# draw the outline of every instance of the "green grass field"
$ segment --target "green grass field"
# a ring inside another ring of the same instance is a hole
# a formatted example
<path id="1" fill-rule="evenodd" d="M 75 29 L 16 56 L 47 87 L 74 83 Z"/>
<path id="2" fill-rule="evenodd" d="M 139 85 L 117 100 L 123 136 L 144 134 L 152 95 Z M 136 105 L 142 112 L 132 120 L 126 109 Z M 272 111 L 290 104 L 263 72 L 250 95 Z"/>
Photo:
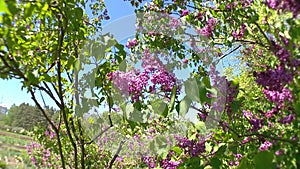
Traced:
<path id="1" fill-rule="evenodd" d="M 1 169 L 1 164 L 6 165 L 8 169 L 22 169 L 33 168 L 29 166 L 30 164 L 30 160 L 27 154 L 26 149 L 26 145 L 30 144 L 33 138 L 19 134 L 8 132 L 1 130 L 0 131 L 0 167 Z"/>

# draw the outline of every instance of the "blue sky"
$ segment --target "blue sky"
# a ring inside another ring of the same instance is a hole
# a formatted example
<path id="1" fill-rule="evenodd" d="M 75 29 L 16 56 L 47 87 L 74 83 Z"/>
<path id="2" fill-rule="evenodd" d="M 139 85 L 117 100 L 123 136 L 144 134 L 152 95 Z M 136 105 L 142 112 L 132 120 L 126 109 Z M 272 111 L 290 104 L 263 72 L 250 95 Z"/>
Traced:
<path id="1" fill-rule="evenodd" d="M 134 36 L 134 32 L 132 32 L 132 28 L 134 28 L 134 23 L 132 18 L 134 18 L 133 13 L 134 15 L 134 9 L 129 2 L 124 2 L 124 0 L 105 0 L 106 5 L 111 19 L 104 22 L 104 31 L 112 31 L 117 36 L 118 40 L 124 40 L 130 36 Z M 18 80 L 4 80 L 0 79 L 0 104 L 10 107 L 14 104 L 18 105 L 24 102 L 34 105 L 34 103 L 31 98 L 29 93 L 21 90 L 21 82 Z M 54 106 L 55 105 L 50 99 L 46 98 L 47 105 Z M 110 25 L 114 23 L 114 26 Z M 131 20 L 131 22 L 127 21 Z M 125 37 L 121 35 L 125 35 Z"/>

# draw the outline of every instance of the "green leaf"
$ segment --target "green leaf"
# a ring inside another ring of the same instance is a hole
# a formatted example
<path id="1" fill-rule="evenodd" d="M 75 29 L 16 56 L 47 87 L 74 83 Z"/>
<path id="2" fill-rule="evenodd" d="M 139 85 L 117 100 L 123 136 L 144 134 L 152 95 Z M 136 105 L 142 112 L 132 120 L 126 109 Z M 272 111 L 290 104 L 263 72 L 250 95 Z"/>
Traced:
<path id="1" fill-rule="evenodd" d="M 127 121 L 131 129 L 134 130 L 135 128 L 138 124 L 138 123 L 127 119 Z"/>
<path id="2" fill-rule="evenodd" d="M 81 61 L 80 60 L 76 60 L 74 64 L 74 66 L 75 72 L 79 72 L 79 71 L 81 68 Z"/>
<path id="3" fill-rule="evenodd" d="M 211 166 L 215 169 L 220 168 L 221 164 L 222 166 L 222 161 L 215 157 L 213 158 L 212 158 L 210 162 Z"/>
<path id="4" fill-rule="evenodd" d="M 35 5 L 29 3 L 28 2 L 26 6 L 25 17 L 30 17 L 34 11 Z"/>
<path id="5" fill-rule="evenodd" d="M 18 13 L 19 11 L 16 6 L 16 2 L 12 1 L 8 1 L 7 3 L 7 7 L 9 10 L 10 14 L 13 14 L 14 15 Z"/>
<path id="6" fill-rule="evenodd" d="M 140 101 L 136 102 L 133 104 L 133 106 L 134 108 L 140 111 L 142 110 L 142 105 Z"/>
<path id="7" fill-rule="evenodd" d="M 167 104 L 163 101 L 161 99 L 157 99 L 157 100 L 150 101 L 151 106 L 154 112 L 154 113 L 158 114 L 162 114 L 165 110 L 167 106 Z"/>
<path id="8" fill-rule="evenodd" d="M 105 97 L 101 97 L 100 101 L 98 102 L 101 103 L 105 100 Z"/>
<path id="9" fill-rule="evenodd" d="M 174 86 L 172 90 L 170 103 L 169 106 L 170 111 L 171 113 L 174 108 L 175 100 L 176 96 L 177 86 Z"/>
<path id="10" fill-rule="evenodd" d="M 199 133 L 204 133 L 206 130 L 206 126 L 204 122 L 200 121 L 195 124 L 195 128 L 197 129 Z"/>
<path id="11" fill-rule="evenodd" d="M 126 60 L 123 60 L 119 65 L 119 69 L 120 71 L 124 71 L 125 72 L 127 68 L 127 65 Z"/>
<path id="12" fill-rule="evenodd" d="M 211 87 L 210 82 L 210 80 L 208 76 L 206 76 L 202 78 L 202 83 L 207 87 Z"/>
<path id="13" fill-rule="evenodd" d="M 230 103 L 231 110 L 233 113 L 238 111 L 238 110 L 240 107 L 242 102 L 240 100 L 236 100 Z"/>
<path id="14" fill-rule="evenodd" d="M 208 92 L 205 85 L 201 82 L 198 82 L 198 86 L 199 92 L 200 101 L 202 104 L 206 102 L 206 103 L 210 103 L 211 101 L 211 99 L 207 97 L 207 94 Z"/>
<path id="15" fill-rule="evenodd" d="M 247 158 L 243 158 L 240 163 L 238 167 L 238 169 L 248 169 L 251 167 L 249 166 L 248 159 Z"/>
<path id="16" fill-rule="evenodd" d="M 46 2 L 42 9 L 43 11 L 47 11 L 49 7 L 49 6 Z"/>
<path id="17" fill-rule="evenodd" d="M 26 76 L 29 82 L 29 83 L 34 84 L 38 84 L 39 81 L 38 78 L 35 77 L 33 73 L 34 72 L 29 72 L 31 71 L 27 72 L 27 76 Z"/>
<path id="18" fill-rule="evenodd" d="M 203 169 L 204 167 L 200 165 L 201 159 L 200 161 L 200 157 L 195 157 L 191 158 L 185 159 L 183 163 L 179 165 L 182 166 L 183 166 L 184 169 Z"/>
<path id="19" fill-rule="evenodd" d="M 263 152 L 259 152 L 254 158 L 255 167 L 253 168 L 258 169 L 271 169 L 272 167 L 273 154 L 271 152 L 267 151 L 261 151 Z"/>
<path id="20" fill-rule="evenodd" d="M 177 110 L 180 116 L 184 117 L 188 111 L 190 107 L 190 105 L 192 102 L 192 100 L 186 96 L 185 96 L 183 100 L 179 101 L 181 102 L 176 106 L 178 106 L 178 110 Z"/>
<path id="21" fill-rule="evenodd" d="M 0 13 L 5 12 L 3 13 L 11 14 L 6 5 L 5 1 L 4 0 L 0 0 Z"/>
<path id="22" fill-rule="evenodd" d="M 167 117 L 168 116 L 170 111 L 169 110 L 168 106 L 165 106 L 165 110 L 163 111 L 161 115 L 164 117 Z"/>
<path id="23" fill-rule="evenodd" d="M 259 20 L 259 16 L 260 15 L 256 14 L 255 15 L 251 17 L 250 22 L 254 23 L 255 22 Z"/>
<path id="24" fill-rule="evenodd" d="M 146 115 L 144 114 L 139 111 L 135 109 L 133 111 L 129 112 L 128 113 L 128 119 L 133 121 L 136 122 L 145 122 L 143 115 Z"/>
<path id="25" fill-rule="evenodd" d="M 197 83 L 198 82 L 194 79 L 188 79 L 188 80 L 184 82 L 186 96 L 192 100 L 193 101 L 200 102 L 199 94 L 199 90 L 197 86 L 198 86 Z"/>
<path id="26" fill-rule="evenodd" d="M 176 146 L 171 149 L 176 153 L 178 154 L 176 155 L 180 155 L 182 153 L 182 149 L 180 147 Z"/>
<path id="27" fill-rule="evenodd" d="M 74 11 L 75 15 L 77 19 L 81 19 L 83 15 L 83 10 L 80 8 L 75 8 Z"/>
<path id="28" fill-rule="evenodd" d="M 50 75 L 49 75 L 46 73 L 44 73 L 40 78 L 40 80 L 43 80 L 47 82 L 51 82 L 51 78 Z"/>
<path id="29" fill-rule="evenodd" d="M 225 151 L 226 151 L 227 147 L 228 146 L 224 145 L 220 147 L 219 148 L 215 154 L 215 157 L 218 157 L 224 155 Z"/>

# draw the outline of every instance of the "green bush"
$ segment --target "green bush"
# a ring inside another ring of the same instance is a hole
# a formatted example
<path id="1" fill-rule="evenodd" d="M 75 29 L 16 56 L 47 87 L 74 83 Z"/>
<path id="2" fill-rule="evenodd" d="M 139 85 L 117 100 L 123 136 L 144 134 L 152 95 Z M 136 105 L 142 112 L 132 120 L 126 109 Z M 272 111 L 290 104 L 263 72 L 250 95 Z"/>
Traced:
<path id="1" fill-rule="evenodd" d="M 0 169 L 6 169 L 7 168 L 7 164 L 5 162 L 1 161 L 0 162 Z"/>

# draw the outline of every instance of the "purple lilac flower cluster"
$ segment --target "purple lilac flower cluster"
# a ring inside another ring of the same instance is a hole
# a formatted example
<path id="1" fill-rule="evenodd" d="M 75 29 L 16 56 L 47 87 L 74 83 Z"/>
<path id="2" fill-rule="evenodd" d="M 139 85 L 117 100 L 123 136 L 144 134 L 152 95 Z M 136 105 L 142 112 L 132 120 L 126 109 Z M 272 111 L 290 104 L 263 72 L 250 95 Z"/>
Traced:
<path id="1" fill-rule="evenodd" d="M 56 135 L 51 126 L 49 125 L 45 132 L 45 136 L 51 138 L 49 139 L 53 139 Z"/>
<path id="2" fill-rule="evenodd" d="M 126 45 L 126 47 L 130 49 L 131 48 L 137 46 L 138 42 L 137 39 L 131 39 L 133 40 L 129 40 Z"/>
<path id="3" fill-rule="evenodd" d="M 237 95 L 238 91 L 238 86 L 233 84 L 233 82 L 231 81 L 227 81 L 227 93 L 226 97 L 225 110 L 228 116 L 231 117 L 232 113 L 232 112 L 230 104 L 233 102 Z"/>
<path id="4" fill-rule="evenodd" d="M 246 26 L 245 26 L 243 23 L 240 27 L 239 33 L 237 30 L 234 30 L 232 34 L 234 38 L 239 39 L 243 38 L 244 36 L 244 34 Z"/>
<path id="5" fill-rule="evenodd" d="M 283 124 L 289 124 L 295 119 L 295 115 L 294 114 L 290 114 L 278 120 L 278 122 L 282 123 Z"/>
<path id="6" fill-rule="evenodd" d="M 182 17 L 188 15 L 189 14 L 189 10 L 187 9 L 181 11 L 181 15 Z"/>
<path id="7" fill-rule="evenodd" d="M 268 7 L 274 9 L 278 10 L 281 9 L 284 11 L 289 11 L 293 13 L 293 17 L 297 17 L 300 11 L 300 2 L 297 0 L 283 0 L 285 1 L 279 0 L 266 0 L 265 2 Z"/>
<path id="8" fill-rule="evenodd" d="M 143 71 L 141 72 L 137 70 L 127 71 L 129 72 L 116 71 L 108 74 L 109 80 L 113 81 L 113 84 L 125 95 L 130 95 L 133 102 L 134 101 L 139 101 L 143 91 L 154 92 L 158 89 L 160 89 L 159 93 L 160 92 L 165 92 L 166 96 L 171 92 L 173 88 L 176 84 L 177 80 L 174 74 L 169 72 L 165 67 L 159 58 L 155 57 L 150 54 L 148 49 L 145 49 L 143 55 L 142 61 L 142 65 Z"/>
<path id="9" fill-rule="evenodd" d="M 231 2 L 233 3 L 228 3 L 226 6 L 227 9 L 229 9 L 233 8 L 237 6 L 238 2 Z"/>
<path id="10" fill-rule="evenodd" d="M 175 136 L 174 137 L 177 143 L 177 146 L 181 148 L 184 152 L 185 154 L 191 156 L 189 157 L 194 157 L 199 156 L 203 153 L 205 152 L 205 144 L 206 140 L 198 135 L 197 136 L 197 140 L 191 140 L 185 137 Z M 172 155 L 173 157 L 176 153 L 175 152 L 171 150 L 168 154 L 166 158 L 159 161 L 159 164 L 161 168 L 166 169 L 175 169 L 184 161 L 180 160 L 176 161 L 172 160 Z M 148 156 L 144 156 L 142 159 L 144 163 L 149 167 L 147 168 L 156 168 L 157 166 L 157 161 L 156 157 Z"/>
<path id="11" fill-rule="evenodd" d="M 212 110 L 219 112 L 223 112 L 225 108 L 226 98 L 227 86 L 227 82 L 226 77 L 218 75 L 221 74 L 217 71 L 215 66 L 210 66 L 210 70 L 209 74 L 211 78 L 213 86 L 218 89 L 220 94 L 218 94 L 217 99 L 217 101 L 213 102 L 212 107 L 211 105 Z"/>
<path id="12" fill-rule="evenodd" d="M 170 17 L 170 23 L 168 25 L 169 27 L 174 29 L 177 30 L 181 25 L 181 21 L 178 19 L 172 16 L 168 16 Z"/>
<path id="13" fill-rule="evenodd" d="M 252 132 L 257 131 L 262 128 L 264 121 L 264 119 L 260 119 L 256 116 L 258 115 L 253 115 L 251 111 L 249 111 L 243 110 L 243 114 L 246 119 L 247 117 L 247 119 L 252 126 L 253 127 L 249 130 Z"/>
<path id="14" fill-rule="evenodd" d="M 272 145 L 272 143 L 268 141 L 265 141 L 264 143 L 260 145 L 259 150 L 260 151 L 267 151 Z"/>
<path id="15" fill-rule="evenodd" d="M 175 137 L 178 143 L 177 145 L 183 150 L 185 154 L 189 154 L 191 157 L 195 157 L 200 155 L 205 152 L 205 141 L 202 137 L 202 139 L 194 140 L 189 140 L 188 138 L 184 137 Z"/>
<path id="16" fill-rule="evenodd" d="M 275 114 L 279 112 L 279 110 L 283 109 L 287 100 L 290 104 L 293 100 L 291 90 L 286 87 L 292 82 L 295 75 L 294 70 L 293 72 L 294 67 L 297 69 L 298 64 L 290 64 L 291 58 L 292 56 L 290 52 L 277 43 L 273 42 L 273 50 L 274 54 L 281 63 L 274 69 L 269 68 L 265 71 L 256 73 L 255 71 L 253 75 L 257 78 L 256 80 L 257 84 L 262 85 L 264 89 L 263 88 L 263 92 L 267 99 L 273 103 L 275 103 L 276 107 L 269 111 L 264 114 L 267 118 L 271 118 Z M 294 119 L 294 115 L 291 114 L 277 121 L 283 124 L 290 124 Z M 283 44 L 287 47 L 289 44 L 289 40 L 282 37 L 281 39 Z"/>
<path id="17" fill-rule="evenodd" d="M 278 91 L 274 90 L 270 90 L 264 89 L 263 92 L 266 96 L 266 98 L 272 102 L 277 104 L 278 108 L 282 108 L 284 101 L 287 100 L 290 102 L 292 102 L 292 94 L 290 90 L 286 88 L 282 88 L 284 89 Z"/>
<path id="18" fill-rule="evenodd" d="M 176 169 L 179 165 L 180 164 L 182 163 L 182 160 L 176 161 L 171 160 L 171 157 L 176 153 L 173 151 L 169 151 L 169 152 L 166 158 L 159 161 L 159 164 L 161 168 L 166 169 Z M 144 163 L 149 167 L 147 168 L 156 168 L 157 166 L 157 161 L 156 157 L 148 156 L 144 156 L 142 159 Z"/>
<path id="19" fill-rule="evenodd" d="M 99 20 L 106 19 L 104 20 L 109 20 L 110 18 L 109 14 L 108 16 L 108 11 L 106 8 L 103 12 L 103 14 L 100 14 L 98 17 Z"/>
<path id="20" fill-rule="evenodd" d="M 268 90 L 272 91 L 279 90 L 279 91 L 283 89 L 285 85 L 290 83 L 292 81 L 293 77 L 293 75 L 292 74 L 287 72 L 285 68 L 281 66 L 277 66 L 277 68 L 275 69 L 268 69 L 268 70 L 264 72 L 254 73 L 254 76 L 258 78 L 256 80 L 257 84 L 261 85 L 267 89 Z"/>
<path id="21" fill-rule="evenodd" d="M 236 154 L 235 157 L 235 161 L 230 161 L 229 164 L 231 166 L 238 166 L 240 164 L 239 161 L 243 156 L 240 154 Z"/>
<path id="22" fill-rule="evenodd" d="M 268 70 L 264 72 L 254 73 L 254 76 L 257 77 L 256 82 L 264 87 L 263 93 L 265 94 L 267 99 L 274 103 L 280 108 L 282 108 L 284 101 L 288 100 L 288 101 L 292 102 L 292 95 L 290 90 L 284 86 L 291 83 L 293 77 L 292 73 L 288 73 L 285 68 L 282 67 L 278 65 L 276 69 L 268 69 Z"/>
<path id="23" fill-rule="evenodd" d="M 144 163 L 149 167 L 147 168 L 156 168 L 156 161 L 157 161 L 155 157 L 149 156 L 144 156 L 142 159 Z"/>
<path id="24" fill-rule="evenodd" d="M 220 76 L 218 71 L 216 70 L 215 66 L 211 66 L 210 69 L 210 76 L 212 80 L 213 86 L 217 88 L 219 90 L 220 94 L 218 94 L 217 99 L 217 101 L 213 102 L 212 109 L 218 112 L 222 112 L 225 110 L 228 116 L 232 115 L 231 114 L 231 109 L 230 104 L 235 98 L 237 94 L 238 90 L 236 85 L 234 85 L 232 81 L 228 81 L 225 76 Z"/>
<path id="25" fill-rule="evenodd" d="M 283 65 L 284 65 L 289 62 L 290 56 L 291 58 L 291 53 L 283 47 L 280 45 L 274 42 L 272 42 L 273 44 L 274 52 L 275 56 L 277 56 L 282 66 Z M 285 46 L 288 46 L 288 42 L 289 43 L 287 39 L 283 39 L 283 44 L 284 42 Z"/>
<path id="26" fill-rule="evenodd" d="M 52 165 L 50 159 L 51 153 L 49 148 L 47 149 L 43 149 L 41 145 L 34 142 L 31 142 L 31 144 L 26 146 L 27 154 L 31 156 L 31 162 L 37 167 L 52 167 Z M 42 158 L 41 160 L 38 158 Z"/>
<path id="27" fill-rule="evenodd" d="M 215 18 L 211 18 L 207 21 L 207 25 L 204 27 L 196 30 L 198 34 L 203 36 L 210 37 L 212 34 L 214 30 L 214 28 L 217 24 L 217 22 Z"/>
<path id="28" fill-rule="evenodd" d="M 175 153 L 174 151 L 169 151 L 168 155 L 167 155 L 166 159 L 161 160 L 160 163 L 160 167 L 162 167 L 164 169 L 176 169 L 179 165 L 179 164 L 183 163 L 182 162 L 181 158 L 179 161 L 175 161 L 171 160 L 172 155 L 176 154 Z"/>

